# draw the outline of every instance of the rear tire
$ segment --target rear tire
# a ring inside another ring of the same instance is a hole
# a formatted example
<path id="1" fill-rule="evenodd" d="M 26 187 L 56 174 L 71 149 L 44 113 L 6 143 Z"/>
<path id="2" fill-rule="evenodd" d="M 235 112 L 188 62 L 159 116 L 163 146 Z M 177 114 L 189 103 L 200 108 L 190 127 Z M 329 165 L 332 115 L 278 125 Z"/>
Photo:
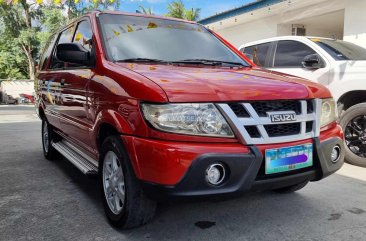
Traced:
<path id="1" fill-rule="evenodd" d="M 274 189 L 273 191 L 279 193 L 285 194 L 286 193 L 292 193 L 297 191 L 305 187 L 309 182 L 310 181 L 306 181 L 304 182 L 290 186 L 278 189 Z"/>
<path id="2" fill-rule="evenodd" d="M 128 156 L 123 146 L 123 144 L 119 136 L 111 136 L 106 138 L 102 145 L 99 166 L 99 175 L 104 208 L 107 218 L 112 225 L 119 228 L 126 229 L 137 227 L 145 224 L 153 218 L 156 207 L 156 202 L 151 200 L 146 197 L 138 180 L 135 175 Z"/>
<path id="3" fill-rule="evenodd" d="M 345 134 L 345 161 L 351 164 L 362 167 L 366 167 L 366 103 L 362 103 L 353 106 L 346 110 L 342 116 L 340 122 Z"/>
<path id="4" fill-rule="evenodd" d="M 61 155 L 53 148 L 52 143 L 56 138 L 56 134 L 54 132 L 52 127 L 47 121 L 44 117 L 42 120 L 42 132 L 41 130 L 42 136 L 42 141 L 43 153 L 46 159 L 49 160 L 54 160 L 56 159 Z"/>

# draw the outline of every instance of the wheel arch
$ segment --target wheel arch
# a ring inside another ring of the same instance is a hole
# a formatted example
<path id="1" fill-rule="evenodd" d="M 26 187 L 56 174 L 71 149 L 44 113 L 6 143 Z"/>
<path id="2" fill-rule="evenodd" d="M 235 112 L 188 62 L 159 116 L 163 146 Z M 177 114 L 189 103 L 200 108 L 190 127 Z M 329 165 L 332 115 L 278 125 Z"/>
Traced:
<path id="1" fill-rule="evenodd" d="M 357 104 L 364 103 L 366 102 L 366 90 L 353 90 L 355 91 L 350 91 L 345 93 L 339 98 L 337 104 L 338 102 L 339 113 L 342 113 L 342 111 L 346 111 L 349 108 Z"/>

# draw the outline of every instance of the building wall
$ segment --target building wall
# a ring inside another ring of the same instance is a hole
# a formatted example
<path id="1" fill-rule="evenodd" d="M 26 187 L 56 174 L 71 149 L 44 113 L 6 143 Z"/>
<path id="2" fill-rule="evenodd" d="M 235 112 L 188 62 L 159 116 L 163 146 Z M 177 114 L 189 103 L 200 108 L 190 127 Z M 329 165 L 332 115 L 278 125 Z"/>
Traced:
<path id="1" fill-rule="evenodd" d="M 247 23 L 243 24 L 237 26 L 216 31 L 219 34 L 235 46 L 238 47 L 244 43 L 253 41 L 266 38 L 269 38 L 277 35 L 277 23 L 275 17 L 267 18 Z"/>
<path id="2" fill-rule="evenodd" d="M 316 3 L 310 6 L 266 17 L 231 27 L 225 27 L 225 24 L 219 29 L 213 29 L 218 33 L 225 38 L 235 46 L 238 47 L 245 43 L 271 37 L 280 36 L 291 35 L 291 28 L 292 24 L 301 24 L 303 19 L 314 18 L 326 15 L 335 11 L 344 11 L 344 21 L 344 26 L 338 26 L 331 29 L 322 27 L 322 21 L 314 22 L 311 24 L 305 25 L 306 29 L 306 34 L 309 36 L 327 37 L 341 39 L 352 42 L 366 48 L 366 0 L 329 0 L 318 3 Z M 333 21 L 330 17 L 329 21 Z"/>
<path id="3" fill-rule="evenodd" d="M 350 0 L 345 9 L 344 32 L 344 40 L 352 42 L 366 48 L 366 0 Z"/>

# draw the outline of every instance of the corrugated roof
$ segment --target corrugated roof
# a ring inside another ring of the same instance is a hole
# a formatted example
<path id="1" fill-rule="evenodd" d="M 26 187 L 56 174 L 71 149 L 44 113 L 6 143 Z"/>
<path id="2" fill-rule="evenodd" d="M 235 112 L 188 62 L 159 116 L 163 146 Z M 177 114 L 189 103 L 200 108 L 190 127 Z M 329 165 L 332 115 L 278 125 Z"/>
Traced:
<path id="1" fill-rule="evenodd" d="M 257 0 L 259 1 L 252 2 L 239 7 L 205 18 L 197 22 L 204 25 L 205 25 L 220 21 L 224 19 L 230 18 L 233 17 L 262 8 L 282 2 L 288 0 Z"/>

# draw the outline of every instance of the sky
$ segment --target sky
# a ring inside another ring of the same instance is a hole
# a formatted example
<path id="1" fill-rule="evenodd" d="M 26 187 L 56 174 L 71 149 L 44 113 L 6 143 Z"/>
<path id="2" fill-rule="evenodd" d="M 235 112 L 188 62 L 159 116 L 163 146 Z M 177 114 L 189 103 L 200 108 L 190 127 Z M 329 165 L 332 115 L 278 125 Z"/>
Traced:
<path id="1" fill-rule="evenodd" d="M 255 0 L 182 0 L 186 8 L 201 8 L 200 20 L 202 19 L 224 11 L 232 9 L 254 1 Z M 167 11 L 167 6 L 169 2 L 172 2 L 172 0 L 121 0 L 120 10 L 128 12 L 136 12 L 139 8 L 140 4 L 146 8 L 151 7 L 154 13 L 158 15 L 164 15 Z"/>

